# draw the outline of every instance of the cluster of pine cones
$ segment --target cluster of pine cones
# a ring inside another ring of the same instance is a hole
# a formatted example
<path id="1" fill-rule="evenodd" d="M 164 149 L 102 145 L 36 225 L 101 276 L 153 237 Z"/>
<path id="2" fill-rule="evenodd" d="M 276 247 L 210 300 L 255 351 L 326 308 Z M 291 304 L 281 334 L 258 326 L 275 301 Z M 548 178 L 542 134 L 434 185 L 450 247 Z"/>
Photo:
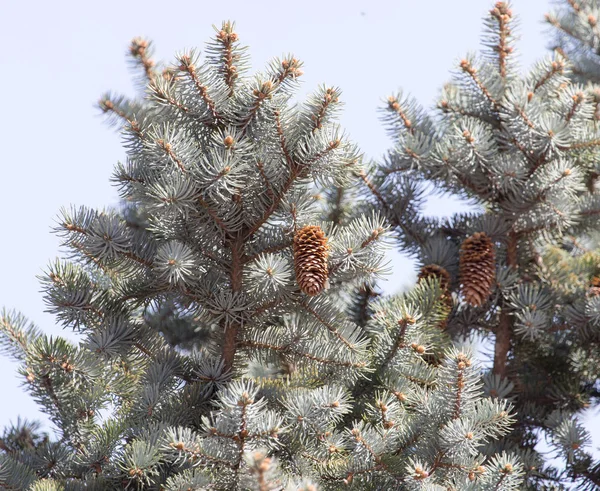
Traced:
<path id="1" fill-rule="evenodd" d="M 460 278 L 461 290 L 464 300 L 471 306 L 478 307 L 484 304 L 489 298 L 495 281 L 495 254 L 493 242 L 484 232 L 477 232 L 469 237 L 462 243 L 460 251 Z M 438 278 L 442 292 L 442 298 L 449 314 L 453 305 L 450 288 L 451 277 L 447 270 L 438 264 L 428 264 L 421 269 L 418 276 L 419 280 L 426 278 Z"/>
<path id="2" fill-rule="evenodd" d="M 488 235 L 483 232 L 477 232 L 463 241 L 460 251 L 460 282 L 462 286 L 461 290 L 465 301 L 472 306 L 477 307 L 482 305 L 489 299 L 495 280 L 495 274 L 496 270 L 494 244 Z M 296 231 L 294 238 L 293 250 L 296 280 L 302 292 L 311 296 L 319 294 L 326 287 L 329 273 L 327 262 L 329 248 L 324 231 L 318 226 L 308 225 Z M 443 293 L 443 299 L 449 312 L 452 307 L 452 300 L 450 290 L 450 275 L 447 270 L 437 264 L 431 264 L 423 267 L 419 274 L 419 279 L 434 277 L 438 279 Z"/>

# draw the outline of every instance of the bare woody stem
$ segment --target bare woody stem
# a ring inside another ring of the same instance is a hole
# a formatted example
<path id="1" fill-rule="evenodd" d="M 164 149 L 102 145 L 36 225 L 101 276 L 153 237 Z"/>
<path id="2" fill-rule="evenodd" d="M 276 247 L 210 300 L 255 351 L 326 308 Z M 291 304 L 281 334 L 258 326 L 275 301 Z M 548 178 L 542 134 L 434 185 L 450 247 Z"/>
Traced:
<path id="1" fill-rule="evenodd" d="M 493 373 L 505 378 L 507 369 L 507 361 L 508 353 L 510 349 L 513 319 L 505 303 L 502 307 L 500 315 L 499 323 L 496 334 L 494 353 L 494 362 Z M 513 230 L 509 234 L 509 238 L 507 246 L 507 262 L 510 267 L 517 268 L 517 248 L 518 236 Z"/>
<path id="2" fill-rule="evenodd" d="M 231 288 L 233 292 L 239 292 L 242 288 L 243 260 L 243 237 L 239 235 L 228 242 L 231 250 L 231 269 L 230 273 L 231 283 Z M 237 341 L 238 335 L 241 325 L 239 322 L 232 322 L 225 325 L 225 334 L 224 343 L 222 349 L 222 357 L 225 371 L 231 371 L 237 347 Z"/>

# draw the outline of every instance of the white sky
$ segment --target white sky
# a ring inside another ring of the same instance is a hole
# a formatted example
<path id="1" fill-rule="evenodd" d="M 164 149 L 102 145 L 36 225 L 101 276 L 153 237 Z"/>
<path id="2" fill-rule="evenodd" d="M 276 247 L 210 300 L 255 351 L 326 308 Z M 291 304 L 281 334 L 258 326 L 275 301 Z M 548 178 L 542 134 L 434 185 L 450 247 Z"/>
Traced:
<path id="1" fill-rule="evenodd" d="M 242 43 L 249 45 L 254 69 L 261 69 L 271 57 L 291 52 L 305 63 L 301 97 L 323 83 L 340 86 L 346 106 L 341 119 L 348 133 L 369 157 L 380 157 L 391 145 L 376 114 L 383 98 L 400 88 L 416 97 L 425 107 L 432 107 L 437 93 L 460 57 L 480 48 L 481 19 L 494 2 L 482 0 L 405 0 L 268 2 L 233 0 L 220 2 L 172 0 L 169 4 L 158 0 L 89 2 L 69 0 L 23 2 L 2 0 L 0 22 L 0 92 L 2 99 L 0 122 L 2 180 L 0 203 L 0 306 L 20 310 L 47 333 L 66 335 L 45 311 L 36 274 L 58 255 L 58 239 L 49 231 L 61 206 L 82 205 L 99 208 L 117 203 L 116 191 L 108 182 L 114 164 L 125 156 L 118 135 L 104 125 L 94 104 L 105 90 L 133 94 L 131 75 L 124 57 L 130 39 L 139 34 L 155 41 L 158 59 L 171 61 L 176 50 L 203 46 L 221 20 L 235 20 Z M 513 10 L 520 19 L 520 58 L 525 68 L 546 54 L 543 15 L 550 8 L 547 0 L 513 0 Z M 45 420 L 14 375 L 17 365 L 0 357 L 0 394 L 0 428 L 20 416 Z M 386 285 L 389 291 L 411 282 L 414 276 L 411 264 L 395 254 L 393 282 Z M 456 202 L 438 198 L 431 200 L 428 209 L 432 214 L 445 215 L 460 209 Z M 589 419 L 587 427 L 600 426 L 600 421 Z M 600 444 L 600 427 L 595 430 L 596 444 Z"/>

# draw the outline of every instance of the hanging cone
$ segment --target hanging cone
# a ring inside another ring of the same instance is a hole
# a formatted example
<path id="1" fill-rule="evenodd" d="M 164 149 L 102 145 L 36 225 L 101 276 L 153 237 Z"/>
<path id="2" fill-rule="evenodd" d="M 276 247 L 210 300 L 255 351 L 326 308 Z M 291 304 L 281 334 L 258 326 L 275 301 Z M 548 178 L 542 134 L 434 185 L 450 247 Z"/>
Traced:
<path id="1" fill-rule="evenodd" d="M 323 231 L 319 226 L 309 226 L 304 227 L 296 232 L 294 239 L 294 259 L 296 279 L 301 291 L 311 296 L 316 295 L 323 290 L 327 282 L 328 276 L 328 269 L 327 264 L 328 250 L 327 239 Z"/>
<path id="2" fill-rule="evenodd" d="M 465 240 L 461 246 L 460 257 L 460 282 L 462 286 L 462 293 L 466 302 L 472 306 L 476 307 L 484 304 L 490 296 L 495 279 L 495 270 L 496 272 L 494 245 L 489 237 L 484 232 L 477 232 Z"/>
<path id="3" fill-rule="evenodd" d="M 436 278 L 439 280 L 441 289 L 445 291 L 449 291 L 450 279 L 450 275 L 446 269 L 436 264 L 428 264 L 430 265 L 423 266 L 420 271 L 418 276 L 418 280 L 426 278 Z"/>
<path id="4" fill-rule="evenodd" d="M 450 285 L 451 277 L 446 269 L 436 264 L 430 264 L 422 267 L 418 276 L 418 280 L 430 278 L 434 278 L 438 279 L 442 292 L 441 299 L 445 308 L 444 320 L 439 323 L 438 327 L 443 330 L 446 326 L 448 316 L 452 310 L 453 306 L 453 302 L 450 290 Z"/>

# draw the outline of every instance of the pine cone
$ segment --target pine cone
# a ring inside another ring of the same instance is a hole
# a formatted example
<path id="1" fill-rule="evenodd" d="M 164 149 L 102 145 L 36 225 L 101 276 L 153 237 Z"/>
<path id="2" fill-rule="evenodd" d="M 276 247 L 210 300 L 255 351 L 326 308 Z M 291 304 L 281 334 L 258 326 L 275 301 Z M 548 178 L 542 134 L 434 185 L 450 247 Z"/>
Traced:
<path id="1" fill-rule="evenodd" d="M 327 239 L 323 231 L 319 226 L 308 226 L 304 227 L 296 232 L 294 239 L 294 257 L 296 280 L 302 292 L 312 296 L 317 295 L 325 287 L 328 277 L 328 269 L 327 264 L 328 250 Z"/>
<path id="2" fill-rule="evenodd" d="M 445 291 L 449 291 L 450 279 L 450 275 L 446 269 L 436 264 L 428 264 L 430 265 L 423 266 L 420 271 L 418 276 L 418 280 L 426 278 L 436 278 L 439 280 L 441 289 Z"/>
<path id="3" fill-rule="evenodd" d="M 462 291 L 465 301 L 472 306 L 476 307 L 484 304 L 490 296 L 495 279 L 495 271 L 496 271 L 494 246 L 490 238 L 484 232 L 477 232 L 465 240 L 461 246 L 460 267 L 460 282 L 462 286 Z"/>
<path id="4" fill-rule="evenodd" d="M 441 329 L 445 329 L 447 322 L 447 318 L 452 310 L 454 304 L 451 296 L 450 287 L 451 276 L 446 269 L 436 264 L 430 264 L 422 267 L 418 276 L 418 280 L 429 278 L 437 278 L 439 282 L 442 292 L 441 299 L 445 308 L 445 319 L 437 326 Z"/>

